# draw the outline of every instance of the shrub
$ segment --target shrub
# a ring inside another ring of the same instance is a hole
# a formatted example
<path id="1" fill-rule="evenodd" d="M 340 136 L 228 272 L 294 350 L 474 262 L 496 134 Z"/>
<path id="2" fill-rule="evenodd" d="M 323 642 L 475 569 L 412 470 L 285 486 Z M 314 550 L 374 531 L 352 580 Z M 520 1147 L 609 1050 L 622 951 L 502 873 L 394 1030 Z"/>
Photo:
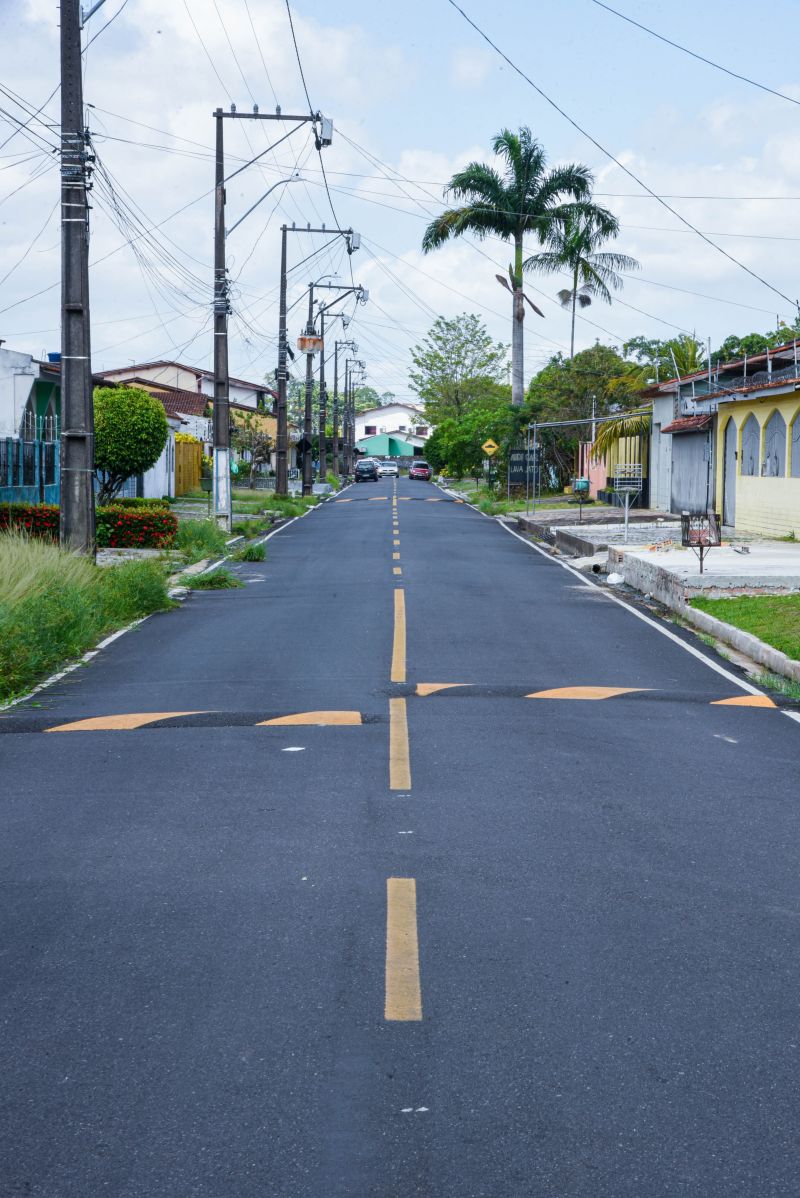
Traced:
<path id="1" fill-rule="evenodd" d="M 169 509 L 170 505 L 169 499 L 142 498 L 136 497 L 123 497 L 113 499 L 113 506 L 118 507 L 153 509 Z"/>
<path id="2" fill-rule="evenodd" d="M 178 527 L 177 517 L 167 508 L 132 508 L 119 505 L 110 505 L 97 510 L 97 547 L 124 548 L 169 548 L 173 543 Z"/>
<path id="3" fill-rule="evenodd" d="M 101 502 L 111 500 L 129 477 L 144 472 L 152 467 L 161 455 L 168 438 L 169 430 L 163 405 L 159 400 L 140 388 L 123 386 L 96 388 L 94 392 L 95 454 L 95 470 L 101 482 Z"/>
<path id="4" fill-rule="evenodd" d="M 57 541 L 59 536 L 59 528 L 60 510 L 58 505 L 43 504 L 11 503 L 0 505 L 0 532 L 12 529 L 18 529 L 29 536 Z"/>
<path id="5" fill-rule="evenodd" d="M 18 533 L 10 532 L 0 535 L 0 699 L 6 699 L 29 688 L 46 674 L 89 649 L 105 634 L 151 612 L 172 606 L 167 594 L 163 567 L 156 561 L 131 562 L 100 570 L 90 559 L 67 552 L 43 539 L 32 540 Z"/>

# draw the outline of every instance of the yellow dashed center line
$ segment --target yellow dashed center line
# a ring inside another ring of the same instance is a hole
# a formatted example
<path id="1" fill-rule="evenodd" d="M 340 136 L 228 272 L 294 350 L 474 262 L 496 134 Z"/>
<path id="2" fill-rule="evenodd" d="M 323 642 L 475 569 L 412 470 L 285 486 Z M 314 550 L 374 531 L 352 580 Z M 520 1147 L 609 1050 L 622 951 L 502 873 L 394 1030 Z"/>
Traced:
<path id="1" fill-rule="evenodd" d="M 399 552 L 393 552 L 392 556 L 393 560 L 400 560 L 400 556 L 401 556 Z"/>
<path id="2" fill-rule="evenodd" d="M 411 779 L 406 698 L 391 698 L 389 702 L 390 706 L 390 737 L 389 756 L 390 790 L 409 790 L 411 786 Z"/>
<path id="3" fill-rule="evenodd" d="M 393 545 L 395 546 L 399 546 L 400 542 L 399 538 L 395 538 L 394 540 L 393 538 Z"/>
<path id="4" fill-rule="evenodd" d="M 390 678 L 392 682 L 406 682 L 406 621 L 404 591 L 400 588 L 396 588 L 394 592 L 394 628 L 393 649 Z"/>
<path id="5" fill-rule="evenodd" d="M 387 911 L 385 979 L 385 1020 L 390 1021 L 421 1021 L 422 1008 L 417 921 L 416 882 L 414 878 L 387 878 Z"/>

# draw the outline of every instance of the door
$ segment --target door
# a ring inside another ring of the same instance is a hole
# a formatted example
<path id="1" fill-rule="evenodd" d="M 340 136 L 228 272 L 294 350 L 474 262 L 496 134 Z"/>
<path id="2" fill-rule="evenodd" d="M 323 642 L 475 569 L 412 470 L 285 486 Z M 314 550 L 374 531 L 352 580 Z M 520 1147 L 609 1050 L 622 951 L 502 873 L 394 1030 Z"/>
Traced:
<path id="1" fill-rule="evenodd" d="M 723 483 L 723 524 L 731 527 L 735 526 L 736 467 L 736 454 L 737 434 L 736 425 L 734 419 L 730 418 L 726 426 L 724 438 Z"/>

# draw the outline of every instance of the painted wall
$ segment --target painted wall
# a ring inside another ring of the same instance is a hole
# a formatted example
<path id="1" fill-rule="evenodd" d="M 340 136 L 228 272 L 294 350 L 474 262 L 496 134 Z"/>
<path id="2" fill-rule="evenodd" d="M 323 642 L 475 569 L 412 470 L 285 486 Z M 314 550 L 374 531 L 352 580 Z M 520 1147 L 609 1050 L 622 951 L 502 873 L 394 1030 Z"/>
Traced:
<path id="1" fill-rule="evenodd" d="M 751 397 L 732 403 L 720 404 L 717 427 L 716 480 L 717 511 L 723 501 L 723 466 L 725 430 L 729 420 L 733 420 L 737 430 L 737 460 L 735 526 L 737 530 L 773 537 L 785 536 L 793 532 L 800 538 L 800 476 L 791 477 L 792 457 L 792 437 L 796 422 L 800 421 L 800 394 L 794 391 L 784 396 L 770 395 Z M 760 463 L 763 471 L 766 453 L 765 428 L 774 410 L 781 412 L 787 427 L 784 477 L 750 476 L 740 474 L 742 428 L 752 412 L 760 427 Z"/>

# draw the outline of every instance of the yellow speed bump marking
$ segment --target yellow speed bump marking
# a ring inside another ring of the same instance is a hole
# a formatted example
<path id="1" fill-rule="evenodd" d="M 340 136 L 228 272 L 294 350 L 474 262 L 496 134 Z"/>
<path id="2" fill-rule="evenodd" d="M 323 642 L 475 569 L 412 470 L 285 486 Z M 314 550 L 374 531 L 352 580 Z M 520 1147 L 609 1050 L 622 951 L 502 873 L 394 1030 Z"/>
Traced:
<path id="1" fill-rule="evenodd" d="M 47 732 L 89 731 L 114 730 L 127 730 L 136 729 L 161 720 L 207 713 L 203 711 L 173 711 L 166 712 L 131 713 L 94 717 L 66 723 L 46 729 Z"/>
<path id="2" fill-rule="evenodd" d="M 341 498 L 343 499 L 338 499 L 333 502 L 340 503 L 348 503 L 352 502 L 352 498 Z"/>
<path id="3" fill-rule="evenodd" d="M 327 726 L 331 725 L 340 726 L 362 725 L 362 717 L 360 711 L 334 710 L 318 710 L 320 711 L 299 712 L 259 722 L 256 726 Z"/>
<path id="4" fill-rule="evenodd" d="M 422 683 L 418 683 L 415 692 L 418 696 L 428 696 L 447 689 L 456 688 L 471 685 L 469 684 L 458 684 Z"/>
<path id="5" fill-rule="evenodd" d="M 434 498 L 430 498 L 426 499 L 426 502 L 442 502 L 441 498 L 436 497 Z"/>
<path id="6" fill-rule="evenodd" d="M 402 575 L 402 571 L 401 567 L 397 566 L 393 567 L 393 574 L 398 576 Z"/>
<path id="7" fill-rule="evenodd" d="M 394 592 L 394 626 L 393 649 L 390 678 L 392 682 L 406 682 L 406 621 L 404 591 L 398 587 Z"/>
<path id="8" fill-rule="evenodd" d="M 525 697 L 530 699 L 539 698 L 581 700 L 601 700 L 629 693 L 635 693 L 649 688 L 631 688 L 592 686 L 574 686 L 543 690 L 526 695 Z"/>
<path id="9" fill-rule="evenodd" d="M 422 1017 L 416 894 L 416 881 L 412 878 L 387 878 L 387 906 L 385 984 L 385 1020 L 390 1021 L 420 1021 Z"/>
<path id="10" fill-rule="evenodd" d="M 389 498 L 386 496 L 374 496 L 369 498 L 369 501 L 373 502 L 378 501 L 384 501 Z"/>
<path id="11" fill-rule="evenodd" d="M 390 708 L 390 737 L 389 756 L 390 790 L 409 790 L 411 786 L 411 776 L 406 703 L 405 698 L 391 698 L 389 702 Z"/>
<path id="12" fill-rule="evenodd" d="M 768 708 L 775 708 L 776 704 L 766 695 L 743 695 L 714 701 L 710 705 L 738 706 Z"/>

